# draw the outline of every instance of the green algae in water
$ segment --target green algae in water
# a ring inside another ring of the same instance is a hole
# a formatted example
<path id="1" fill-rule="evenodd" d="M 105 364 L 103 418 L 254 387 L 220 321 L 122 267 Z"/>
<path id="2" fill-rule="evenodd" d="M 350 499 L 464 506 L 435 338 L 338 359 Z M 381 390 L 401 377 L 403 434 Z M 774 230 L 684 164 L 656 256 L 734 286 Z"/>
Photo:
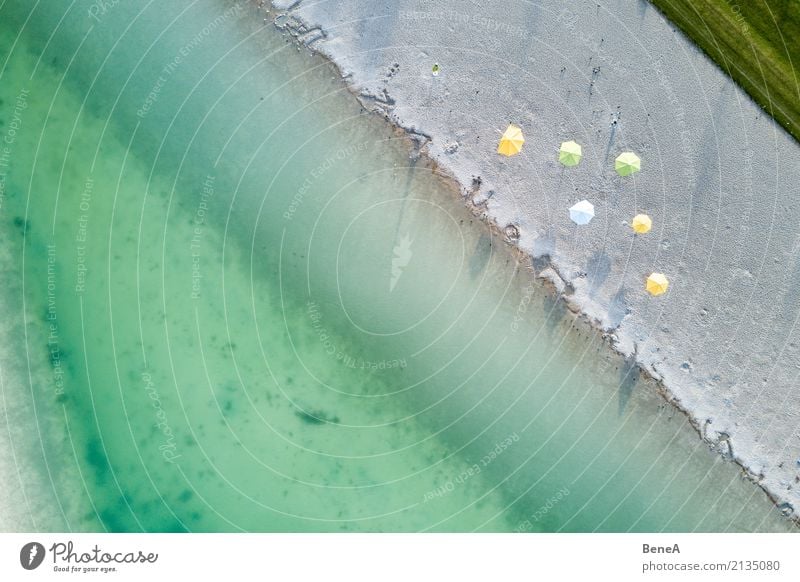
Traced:
<path id="1" fill-rule="evenodd" d="M 37 10 L 11 51 L 29 7 L 21 2 L 3 6 L 0 47 L 10 57 L 0 79 L 0 99 L 11 104 L 26 89 L 26 105 L 7 171 L 0 217 L 7 249 L 24 283 L 30 362 L 50 372 L 34 394 L 50 416 L 22 419 L 65 437 L 43 461 L 76 478 L 52 484 L 70 529 L 125 531 L 467 531 L 788 530 L 764 494 L 699 441 L 684 418 L 655 395 L 655 387 L 608 353 L 602 342 L 531 281 L 527 270 L 465 210 L 446 182 L 422 162 L 409 160 L 408 143 L 358 107 L 330 66 L 297 50 L 248 5 L 208 1 L 146 8 L 141 3 L 119 3 L 97 18 L 87 17 L 88 3 L 78 3 L 56 30 L 66 4 Z"/>

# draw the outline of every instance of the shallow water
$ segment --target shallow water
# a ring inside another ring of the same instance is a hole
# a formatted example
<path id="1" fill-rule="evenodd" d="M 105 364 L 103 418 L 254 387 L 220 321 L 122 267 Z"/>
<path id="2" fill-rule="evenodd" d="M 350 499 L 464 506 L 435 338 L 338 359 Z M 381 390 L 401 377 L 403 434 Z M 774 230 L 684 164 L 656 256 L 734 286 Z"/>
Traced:
<path id="1" fill-rule="evenodd" d="M 409 158 L 409 143 L 360 108 L 329 65 L 298 50 L 250 5 L 204 0 L 192 3 L 59 3 L 57 8 L 12 1 L 0 9 L 0 54 L 9 55 L 0 78 L 3 136 L 13 136 L 3 164 L 2 233 L 5 251 L 3 304 L 19 327 L 3 359 L 3 390 L 7 411 L 26 398 L 32 410 L 9 419 L 13 448 L 39 468 L 41 490 L 27 482 L 29 528 L 128 531 L 406 531 L 789 530 L 762 491 L 742 478 L 738 467 L 705 448 L 683 416 L 657 396 L 655 386 L 609 352 L 597 334 L 575 320 L 465 208 L 434 170 Z"/>

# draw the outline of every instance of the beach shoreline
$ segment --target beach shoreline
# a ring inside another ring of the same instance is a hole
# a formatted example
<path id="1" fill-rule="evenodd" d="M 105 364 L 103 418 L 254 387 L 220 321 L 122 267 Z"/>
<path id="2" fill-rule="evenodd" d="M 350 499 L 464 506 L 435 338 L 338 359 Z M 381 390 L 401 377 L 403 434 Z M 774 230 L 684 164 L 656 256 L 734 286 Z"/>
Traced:
<path id="1" fill-rule="evenodd" d="M 688 222 L 716 220 L 712 250 L 720 229 L 741 231 L 770 214 L 769 187 L 792 182 L 792 171 L 765 182 L 753 164 L 757 142 L 773 142 L 774 156 L 800 160 L 800 148 L 764 113 L 745 121 L 758 107 L 683 37 L 675 35 L 674 44 L 694 70 L 697 66 L 741 116 L 724 132 L 720 116 L 708 119 L 718 152 L 725 153 L 725 132 L 738 136 L 744 127 L 745 146 L 738 149 L 733 163 L 743 172 L 726 180 L 722 160 L 715 169 L 718 177 L 698 164 L 698 123 L 693 123 L 681 99 L 694 104 L 687 87 L 674 79 L 676 65 L 662 54 L 648 70 L 656 75 L 631 81 L 640 100 L 648 82 L 655 91 L 651 98 L 684 111 L 657 121 L 673 124 L 673 151 L 635 136 L 615 140 L 616 132 L 623 133 L 622 115 L 607 103 L 602 112 L 611 116 L 610 126 L 602 128 L 595 110 L 585 115 L 569 105 L 559 112 L 557 103 L 530 114 L 531 104 L 500 101 L 494 106 L 457 99 L 445 80 L 458 67 L 457 87 L 465 83 L 464 71 L 475 68 L 450 45 L 429 49 L 433 30 L 467 24 L 485 34 L 528 40 L 530 33 L 488 10 L 477 22 L 474 14 L 436 11 L 437 18 L 408 17 L 435 13 L 415 2 L 404 2 L 404 19 L 415 25 L 398 30 L 388 17 L 396 3 L 373 3 L 370 10 L 355 0 L 337 4 L 276 0 L 266 16 L 300 44 L 331 59 L 357 100 L 409 136 L 416 146 L 411 155 L 423 155 L 456 184 L 466 205 L 529 263 L 535 276 L 546 279 L 571 312 L 599 332 L 607 345 L 658 383 L 665 400 L 683 412 L 708 446 L 741 466 L 747 478 L 761 487 L 783 514 L 798 522 L 800 446 L 797 430 L 798 404 L 791 401 L 790 364 L 781 368 L 746 345 L 734 347 L 723 339 L 731 327 L 747 336 L 747 322 L 736 318 L 755 310 L 749 300 L 741 305 L 709 302 L 708 294 L 727 277 L 699 277 L 683 286 L 694 270 L 707 273 L 712 259 L 703 248 L 686 250 L 693 233 L 683 228 L 684 252 L 670 257 L 670 224 L 655 229 L 652 247 L 641 261 L 635 255 L 639 241 L 614 218 L 603 218 L 595 244 L 550 210 L 565 208 L 585 195 L 597 203 L 608 216 L 661 205 L 656 222 L 668 223 L 668 210 L 676 211 L 679 203 L 689 208 Z M 584 131 L 581 143 L 595 136 L 600 144 L 611 134 L 608 150 L 632 149 L 642 154 L 645 173 L 660 160 L 662 180 L 634 185 L 635 209 L 618 195 L 631 185 L 609 175 L 607 160 L 595 160 L 600 174 L 571 181 L 571 193 L 548 196 L 548 183 L 564 191 L 565 172 L 555 162 L 556 138 L 532 144 L 545 129 L 535 123 L 554 116 L 552 132 L 565 139 Z M 494 157 L 497 135 L 475 139 L 486 126 L 502 127 L 500 120 L 519 122 L 520 117 L 537 161 L 546 160 L 540 173 Z M 566 20 L 562 11 L 548 14 L 581 40 L 583 52 L 591 47 L 602 66 L 628 73 L 635 68 L 615 51 L 591 41 L 588 20 Z M 781 327 L 753 334 L 768 354 L 782 347 L 784 363 L 791 362 L 796 349 L 793 320 Z M 698 190 L 738 190 L 746 219 L 730 225 L 720 198 L 717 207 L 698 203 Z M 649 299 L 643 291 L 644 268 L 657 266 L 679 280 L 666 298 Z M 738 275 L 750 281 L 751 296 L 768 274 L 734 264 L 736 255 L 748 257 L 765 242 L 756 238 L 721 259 L 734 261 L 726 275 Z M 468 108 L 474 120 L 457 120 L 450 134 L 434 115 L 445 115 L 443 106 Z M 655 9 L 638 14 L 632 7 L 629 11 L 659 34 L 672 34 L 671 27 Z M 782 233 L 781 246 L 766 240 L 776 261 L 783 251 L 791 260 L 796 252 L 790 233 Z M 532 204 L 521 200 L 527 193 L 514 193 L 514 177 L 539 183 Z M 687 190 L 674 206 L 663 199 L 673 182 Z M 657 136 L 649 111 L 632 128 Z M 790 298 L 790 284 L 773 277 L 775 298 Z M 601 85 L 598 73 L 585 73 L 590 97 Z M 755 384 L 750 378 L 767 375 L 774 389 Z M 403 62 L 403 54 L 424 46 L 425 58 L 416 53 Z M 615 253 L 608 244 L 621 241 L 629 247 Z M 750 352 L 754 360 L 741 367 L 740 354 Z M 441 63 L 441 74 L 434 76 L 426 66 Z M 683 170 L 665 179 L 663 174 L 675 166 Z M 577 119 L 563 120 L 554 114 L 569 112 Z M 574 62 L 566 58 L 560 77 Z M 560 99 L 570 101 L 572 87 Z M 667 310 L 657 303 L 666 299 L 670 304 Z M 708 388 L 723 388 L 709 396 Z M 398 78 L 412 66 L 410 76 Z M 717 363 L 731 360 L 723 370 Z M 501 71 L 501 85 L 509 77 Z"/>

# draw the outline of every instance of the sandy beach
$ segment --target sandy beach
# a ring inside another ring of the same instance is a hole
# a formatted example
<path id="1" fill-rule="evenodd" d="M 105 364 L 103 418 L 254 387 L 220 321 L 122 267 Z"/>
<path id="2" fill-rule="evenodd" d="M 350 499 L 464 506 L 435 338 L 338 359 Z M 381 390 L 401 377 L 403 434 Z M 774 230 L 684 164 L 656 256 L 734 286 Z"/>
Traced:
<path id="1" fill-rule="evenodd" d="M 800 146 L 647 2 L 527 3 L 426 2 L 415 0 L 276 0 L 267 17 L 288 34 L 334 60 L 363 103 L 418 137 L 427 154 L 462 184 L 465 201 L 480 208 L 487 220 L 515 235 L 510 242 L 531 256 L 539 274 L 550 278 L 572 310 L 584 313 L 622 354 L 630 357 L 666 387 L 666 396 L 686 412 L 708 444 L 739 464 L 770 494 L 784 513 L 796 517 L 800 501 L 800 402 L 794 388 L 800 369 L 800 332 L 796 328 L 800 298 L 800 239 L 795 226 L 800 219 Z M 497 140 L 509 122 L 521 126 L 527 139 L 522 153 L 510 159 L 496 155 Z M 623 151 L 635 151 L 642 159 L 642 172 L 622 179 L 614 171 L 614 158 Z M 563 168 L 557 161 L 558 144 L 571 139 L 583 145 L 584 158 L 577 167 Z M 588 226 L 575 227 L 566 210 L 584 197 L 595 205 L 596 217 Z M 664 272 L 672 283 L 666 296 L 650 297 L 644 290 L 644 278 L 653 271 Z M 653 231 L 635 237 L 628 223 L 640 211 L 653 217 Z"/>

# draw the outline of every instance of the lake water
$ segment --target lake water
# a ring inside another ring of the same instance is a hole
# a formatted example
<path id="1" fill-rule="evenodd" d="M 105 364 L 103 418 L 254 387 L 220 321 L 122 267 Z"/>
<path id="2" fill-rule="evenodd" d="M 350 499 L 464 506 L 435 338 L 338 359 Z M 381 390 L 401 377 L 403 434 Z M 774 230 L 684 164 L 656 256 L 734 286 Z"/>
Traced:
<path id="1" fill-rule="evenodd" d="M 791 529 L 761 490 L 743 478 L 739 468 L 702 444 L 684 416 L 657 395 L 657 387 L 609 351 L 597 333 L 575 319 L 465 207 L 450 184 L 410 154 L 410 144 L 378 118 L 363 111 L 330 65 L 289 42 L 262 11 L 249 3 L 202 0 L 195 2 L 5 2 L 0 9 L 0 140 L 3 336 L 2 393 L 13 456 L 25 487 L 23 506 L 1 508 L 25 529 L 111 531 L 751 531 Z"/>

